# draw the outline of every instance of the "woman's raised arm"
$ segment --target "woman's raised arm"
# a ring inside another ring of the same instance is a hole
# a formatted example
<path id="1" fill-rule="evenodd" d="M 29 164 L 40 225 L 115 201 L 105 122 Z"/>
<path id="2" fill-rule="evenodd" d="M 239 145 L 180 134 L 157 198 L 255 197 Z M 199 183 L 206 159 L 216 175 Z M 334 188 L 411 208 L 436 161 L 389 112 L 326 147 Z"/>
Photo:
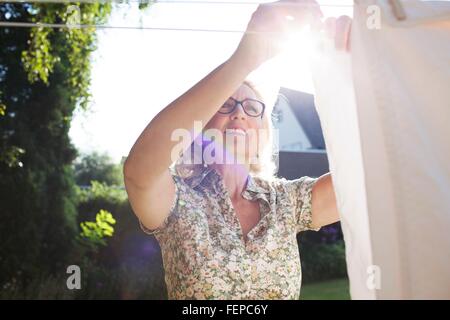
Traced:
<path id="1" fill-rule="evenodd" d="M 147 228 L 152 229 L 158 227 L 167 216 L 175 194 L 174 183 L 167 168 L 176 159 L 171 159 L 172 149 L 180 142 L 171 140 L 172 132 L 177 129 L 184 129 L 191 131 L 195 121 L 200 121 L 203 127 L 211 119 L 221 105 L 236 89 L 243 81 L 251 69 L 233 56 L 218 67 L 193 87 L 162 110 L 146 127 L 133 146 L 124 165 L 125 184 L 129 199 L 135 213 Z"/>
<path id="2" fill-rule="evenodd" d="M 175 187 L 167 167 L 177 159 L 171 159 L 172 150 L 179 142 L 171 140 L 172 132 L 177 129 L 184 129 L 191 131 L 194 125 L 194 121 L 200 121 L 203 128 L 214 115 L 222 104 L 240 85 L 251 72 L 267 60 L 277 55 L 281 51 L 280 40 L 288 31 L 289 22 L 286 18 L 287 13 L 299 21 L 304 18 L 305 22 L 312 16 L 318 15 L 319 10 L 317 6 L 309 7 L 296 6 L 292 8 L 292 1 L 279 1 L 272 3 L 259 5 L 249 21 L 246 32 L 242 38 L 238 47 L 231 57 L 182 95 L 163 109 L 146 127 L 133 146 L 124 165 L 125 184 L 129 199 L 135 213 L 147 228 L 152 229 L 159 226 L 167 216 L 174 197 Z M 305 14 L 306 10 L 314 14 Z M 316 3 L 309 0 L 305 2 Z"/>

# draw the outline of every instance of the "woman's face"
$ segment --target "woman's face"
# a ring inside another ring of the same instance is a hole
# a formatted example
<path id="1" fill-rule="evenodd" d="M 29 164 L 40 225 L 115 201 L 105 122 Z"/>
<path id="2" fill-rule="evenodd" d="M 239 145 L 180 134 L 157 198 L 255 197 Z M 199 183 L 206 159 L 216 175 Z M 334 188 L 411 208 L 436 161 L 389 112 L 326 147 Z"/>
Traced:
<path id="1" fill-rule="evenodd" d="M 256 156 L 260 136 L 263 129 L 263 123 L 264 119 L 260 116 L 255 117 L 247 115 L 244 111 L 242 105 L 238 104 L 230 114 L 224 114 L 217 112 L 204 128 L 204 131 L 211 129 L 216 129 L 221 132 L 225 153 L 233 155 L 233 158 L 245 159 L 246 163 Z M 261 100 L 250 87 L 243 83 L 231 97 L 239 101 L 249 98 L 252 99 Z M 267 117 L 265 113 L 263 117 Z M 218 143 L 214 145 L 217 147 Z"/>

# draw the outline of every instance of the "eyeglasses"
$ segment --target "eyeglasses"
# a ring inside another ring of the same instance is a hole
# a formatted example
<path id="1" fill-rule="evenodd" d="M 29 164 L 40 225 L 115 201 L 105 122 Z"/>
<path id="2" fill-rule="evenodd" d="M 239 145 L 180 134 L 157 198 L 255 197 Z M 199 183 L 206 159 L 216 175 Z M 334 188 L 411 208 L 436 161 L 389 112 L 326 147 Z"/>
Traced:
<path id="1" fill-rule="evenodd" d="M 221 106 L 218 112 L 222 114 L 229 114 L 233 112 L 238 104 L 242 105 L 244 111 L 248 116 L 255 117 L 261 116 L 262 119 L 265 108 L 265 104 L 258 100 L 249 98 L 239 101 L 231 97 Z"/>

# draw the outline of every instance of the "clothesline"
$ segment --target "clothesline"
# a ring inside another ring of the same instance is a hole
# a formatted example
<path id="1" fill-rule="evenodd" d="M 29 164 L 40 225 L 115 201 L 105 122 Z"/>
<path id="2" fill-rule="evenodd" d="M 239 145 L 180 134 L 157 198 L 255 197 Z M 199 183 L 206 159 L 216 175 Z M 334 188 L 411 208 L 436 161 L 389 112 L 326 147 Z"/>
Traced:
<path id="1" fill-rule="evenodd" d="M 56 28 L 54 29 L 68 28 L 72 29 L 79 28 L 90 28 L 105 29 L 144 30 L 167 31 L 180 31 L 203 32 L 230 33 L 242 33 L 246 31 L 242 30 L 236 30 L 214 29 L 188 28 L 177 28 L 155 27 L 149 27 L 141 26 L 143 27 L 127 26 L 118 26 L 95 24 L 57 24 L 43 23 L 21 22 L 6 22 L 0 21 L 0 27 L 8 27 L 31 28 L 35 27 L 40 28 Z"/>
<path id="2" fill-rule="evenodd" d="M 72 2 L 85 3 L 108 3 L 122 4 L 137 3 L 146 4 L 144 3 L 153 4 L 195 4 L 218 5 L 257 5 L 261 3 L 267 3 L 271 1 L 257 2 L 259 1 L 216 1 L 204 0 L 206 1 L 198 0 L 166 0 L 150 1 L 146 2 L 142 0 L 76 0 L 72 1 L 66 0 L 0 0 L 0 2 L 19 3 L 68 3 Z M 353 5 L 347 4 L 336 4 L 331 2 L 327 3 L 320 4 L 320 6 L 331 7 L 353 7 Z M 293 5 L 300 6 L 311 6 L 311 4 L 305 3 L 293 3 Z"/>
<path id="3" fill-rule="evenodd" d="M 246 32 L 243 30 L 210 29 L 196 28 L 184 28 L 162 27 L 136 26 L 116 26 L 100 24 L 75 24 L 71 23 L 65 24 L 51 23 L 4 21 L 0 21 L 0 27 L 41 28 L 52 28 L 56 29 L 67 28 L 85 28 L 108 29 L 139 30 L 170 31 L 208 32 L 221 33 L 241 33 Z M 192 0 L 161 0 L 157 1 L 149 1 L 148 4 L 183 4 L 230 5 L 258 5 L 260 2 L 244 1 L 228 1 Z M 66 0 L 7 0 L 9 1 L 0 0 L 0 2 L 19 3 L 69 3 L 72 1 Z M 142 0 L 79 0 L 76 2 L 83 3 L 108 2 L 117 4 L 140 3 L 146 3 Z M 353 5 L 340 4 L 324 3 L 319 6 L 332 7 L 353 7 Z M 296 3 L 293 5 L 305 6 L 309 6 L 310 4 Z"/>

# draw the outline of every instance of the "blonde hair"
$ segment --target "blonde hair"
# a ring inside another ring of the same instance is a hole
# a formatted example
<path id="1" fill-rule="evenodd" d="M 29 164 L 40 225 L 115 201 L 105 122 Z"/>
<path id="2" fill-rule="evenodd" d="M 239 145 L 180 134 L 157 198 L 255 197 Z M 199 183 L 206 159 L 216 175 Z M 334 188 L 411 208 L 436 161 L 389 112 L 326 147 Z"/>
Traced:
<path id="1" fill-rule="evenodd" d="M 250 164 L 250 173 L 255 176 L 268 180 L 274 179 L 278 169 L 278 154 L 277 141 L 273 139 L 279 136 L 274 137 L 274 130 L 271 113 L 276 100 L 269 92 L 261 90 L 255 83 L 247 79 L 241 84 L 247 86 L 253 90 L 258 99 L 264 102 L 266 106 L 262 120 L 263 120 L 262 130 L 259 132 L 264 134 L 265 144 L 258 143 L 257 163 L 253 164 Z M 186 178 L 195 174 L 201 170 L 202 164 L 189 164 L 183 163 L 183 153 L 175 165 L 175 169 L 179 175 Z M 196 148 L 193 147 L 194 141 L 187 150 L 191 151 L 190 159 L 193 160 L 195 156 L 194 152 Z M 259 151 L 259 145 L 264 145 L 263 149 Z M 203 155 L 203 145 L 201 149 Z M 259 140 L 263 137 L 259 136 Z"/>
<path id="2" fill-rule="evenodd" d="M 250 172 L 259 177 L 269 180 L 273 178 L 278 169 L 276 163 L 278 163 L 278 150 L 276 142 L 274 139 L 279 137 L 274 137 L 274 129 L 272 119 L 272 110 L 275 103 L 274 99 L 270 96 L 270 92 L 264 91 L 257 87 L 255 83 L 247 79 L 243 83 L 252 89 L 255 93 L 257 97 L 265 103 L 266 107 L 263 118 L 263 132 L 266 133 L 265 140 L 267 142 L 264 146 L 263 150 L 258 150 L 258 164 L 250 164 Z"/>

